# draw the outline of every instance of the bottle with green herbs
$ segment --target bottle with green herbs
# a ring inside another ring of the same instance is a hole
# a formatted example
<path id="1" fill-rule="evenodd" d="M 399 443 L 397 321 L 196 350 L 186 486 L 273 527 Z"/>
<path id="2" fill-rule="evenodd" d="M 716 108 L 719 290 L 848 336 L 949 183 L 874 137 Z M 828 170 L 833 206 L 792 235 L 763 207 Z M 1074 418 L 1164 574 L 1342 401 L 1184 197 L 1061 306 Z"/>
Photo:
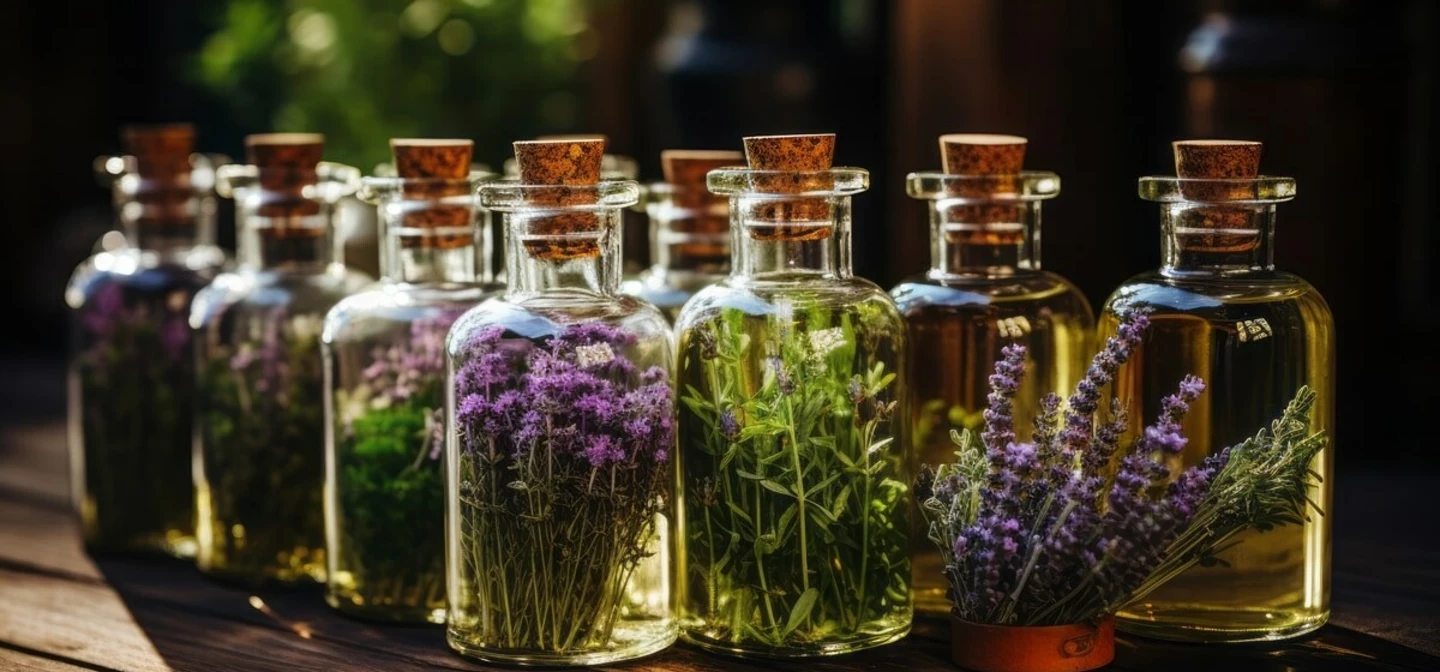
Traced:
<path id="1" fill-rule="evenodd" d="M 367 177 L 361 186 L 360 198 L 377 206 L 382 234 L 382 282 L 344 300 L 328 313 L 321 342 L 325 360 L 327 601 L 342 612 L 375 620 L 443 623 L 445 618 L 444 485 L 441 455 L 444 442 L 444 345 L 450 326 L 459 315 L 488 296 L 489 264 L 480 241 L 489 232 L 478 224 L 472 187 L 489 175 L 471 169 L 472 142 L 468 140 L 392 139 L 395 177 Z"/>
<path id="2" fill-rule="evenodd" d="M 910 197 L 926 200 L 930 210 L 932 268 L 896 286 L 891 292 L 906 319 L 910 345 L 911 441 L 920 464 L 948 462 L 955 451 L 950 432 L 967 429 L 978 432 L 983 424 L 992 364 L 1009 344 L 1025 345 L 1023 385 L 1012 402 L 1017 439 L 1028 442 L 1041 399 L 1050 393 L 1067 394 L 1086 372 L 1095 322 L 1087 299 L 1070 281 L 1040 267 L 1040 210 L 1042 201 L 1057 196 L 1061 182 L 1054 173 L 1022 170 L 1026 139 L 1014 135 L 951 134 L 940 137 L 943 172 L 911 173 L 906 184 Z M 944 615 L 950 608 L 941 556 L 923 529 L 912 538 L 916 610 Z"/>
<path id="3" fill-rule="evenodd" d="M 666 150 L 660 154 L 665 181 L 646 188 L 646 210 L 649 216 L 652 265 L 633 279 L 623 283 L 621 291 L 644 299 L 659 307 L 671 320 L 675 319 L 686 302 L 698 291 L 722 279 L 729 270 L 730 248 L 728 198 L 710 193 L 706 185 L 706 175 L 711 169 L 738 165 L 744 160 L 740 152 L 719 150 Z"/>
<path id="4" fill-rule="evenodd" d="M 1156 417 L 1176 383 L 1189 373 L 1204 379 L 1209 387 L 1182 422 L 1187 441 L 1174 466 L 1194 466 L 1229 446 L 1240 444 L 1283 412 L 1302 387 L 1314 392 L 1308 431 L 1334 437 L 1334 326 L 1330 310 L 1316 289 L 1299 277 L 1274 269 L 1273 242 L 1277 204 L 1295 197 L 1295 180 L 1259 174 L 1260 142 L 1202 141 L 1175 142 L 1176 177 L 1145 177 L 1138 183 L 1141 197 L 1161 204 L 1161 269 L 1136 276 L 1117 289 L 1106 302 L 1099 321 L 1102 338 L 1117 333 L 1125 313 L 1148 311 L 1150 330 L 1116 376 L 1114 397 L 1133 400 L 1128 410 L 1132 432 Z M 1218 552 L 1185 566 L 1185 571 L 1152 579 L 1159 586 L 1117 614 L 1121 629 L 1159 638 L 1193 641 L 1247 641 L 1285 639 L 1313 631 L 1329 620 L 1330 512 L 1334 477 L 1332 445 L 1313 459 L 1307 497 L 1312 506 L 1301 514 L 1263 520 L 1226 542 Z M 1252 480 L 1268 478 L 1264 472 L 1241 475 Z M 1262 488 L 1257 496 L 1273 498 L 1277 494 Z"/>
<path id="5" fill-rule="evenodd" d="M 883 289 L 852 275 L 850 255 L 850 197 L 869 186 L 866 170 L 831 167 L 834 135 L 746 137 L 747 167 L 711 171 L 710 190 L 730 197 L 732 260 L 730 276 L 692 298 L 679 318 L 680 457 L 678 483 L 681 510 L 675 534 L 681 549 L 675 571 L 684 638 L 704 648 L 739 655 L 799 657 L 839 654 L 884 644 L 905 636 L 911 625 L 910 504 L 905 425 L 905 331 L 897 307 Z"/>
<path id="6" fill-rule="evenodd" d="M 667 573 L 670 555 L 668 533 L 674 440 L 673 343 L 668 323 L 655 306 L 619 293 L 621 213 L 639 198 L 634 181 L 599 180 L 604 141 L 578 139 L 515 142 L 519 179 L 487 182 L 480 187 L 480 206 L 500 215 L 506 232 L 507 291 L 464 314 L 452 327 L 447 345 L 448 378 L 446 468 L 446 513 L 449 645 L 459 653 L 492 662 L 560 666 L 608 664 L 644 656 L 668 646 L 676 637 Z"/>
<path id="7" fill-rule="evenodd" d="M 198 567 L 211 576 L 247 584 L 325 580 L 323 504 L 325 420 L 320 339 L 324 314 L 343 298 L 370 283 L 371 279 L 333 262 L 332 222 L 336 201 L 358 188 L 359 170 L 320 161 L 324 138 L 315 134 L 285 133 L 248 136 L 246 142 L 249 165 L 223 166 L 216 185 L 222 195 L 235 198 L 239 231 L 239 269 L 219 276 L 195 297 L 189 322 L 196 331 L 199 378 L 194 476 L 196 491 Z"/>
<path id="8" fill-rule="evenodd" d="M 160 552 L 182 557 L 194 556 L 194 491 L 190 475 L 195 371 L 188 317 L 192 297 L 217 274 L 226 257 L 214 243 L 213 161 L 193 152 L 195 130 L 188 124 L 127 127 L 122 134 L 127 154 L 97 159 L 97 170 L 112 191 L 120 228 L 102 239 L 102 249 L 76 268 L 64 297 L 72 310 L 69 400 L 69 427 L 75 501 L 86 548 L 96 552 Z"/>

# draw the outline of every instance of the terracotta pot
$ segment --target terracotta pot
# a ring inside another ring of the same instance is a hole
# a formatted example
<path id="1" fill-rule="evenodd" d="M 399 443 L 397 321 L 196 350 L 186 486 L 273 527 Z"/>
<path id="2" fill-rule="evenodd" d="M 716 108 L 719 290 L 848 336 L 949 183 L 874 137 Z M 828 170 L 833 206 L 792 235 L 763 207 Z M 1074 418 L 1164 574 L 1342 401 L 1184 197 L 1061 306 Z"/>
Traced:
<path id="1" fill-rule="evenodd" d="M 1056 626 L 1002 626 L 971 623 L 952 616 L 952 659 L 960 667 L 977 672 L 1080 672 L 1105 666 L 1114 660 L 1114 616 L 1107 616 L 1097 624 L 1088 623 Z"/>

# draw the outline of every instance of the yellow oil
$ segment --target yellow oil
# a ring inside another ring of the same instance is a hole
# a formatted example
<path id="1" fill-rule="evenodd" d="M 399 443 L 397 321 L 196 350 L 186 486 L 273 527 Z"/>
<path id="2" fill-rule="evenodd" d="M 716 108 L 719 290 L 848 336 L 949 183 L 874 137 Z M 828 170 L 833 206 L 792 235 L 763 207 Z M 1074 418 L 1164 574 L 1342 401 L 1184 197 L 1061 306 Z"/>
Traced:
<path id="1" fill-rule="evenodd" d="M 1001 278 L 958 279 L 941 283 L 923 277 L 898 285 L 892 293 L 906 319 L 910 342 L 911 432 L 915 462 L 932 465 L 952 461 L 957 447 L 950 438 L 950 430 L 980 429 L 994 365 L 1005 346 L 1015 342 L 1028 346 L 1026 374 L 1014 402 L 1017 435 L 1024 441 L 1030 436 L 1039 400 L 1050 391 L 1066 397 L 1084 374 L 1091 355 L 1094 320 L 1088 301 L 1072 284 L 1055 274 L 1036 272 Z M 913 589 L 916 612 L 942 615 L 951 609 L 940 551 L 929 538 L 923 522 L 917 514 L 918 529 L 912 536 Z"/>
<path id="2" fill-rule="evenodd" d="M 1172 392 L 1186 373 L 1202 377 L 1208 386 L 1183 422 L 1188 444 L 1178 461 L 1188 468 L 1223 448 L 1240 443 L 1276 418 L 1303 384 L 1319 394 L 1312 415 L 1312 431 L 1325 431 L 1332 441 L 1311 466 L 1321 480 L 1307 495 L 1328 513 L 1333 489 L 1334 327 L 1328 307 L 1314 288 L 1293 275 L 1271 272 L 1234 278 L 1176 279 L 1153 273 L 1130 280 L 1109 299 L 1100 316 L 1099 338 L 1113 335 L 1122 311 L 1142 306 L 1152 309 L 1149 332 L 1117 377 L 1114 396 L 1129 401 L 1133 432 L 1154 419 L 1161 399 Z M 1234 546 L 1218 555 L 1218 562 L 1192 568 L 1119 613 L 1121 628 L 1142 635 L 1185 641 L 1257 641 L 1289 638 L 1319 628 L 1329 617 L 1330 518 L 1312 509 L 1307 523 L 1242 533 Z"/>

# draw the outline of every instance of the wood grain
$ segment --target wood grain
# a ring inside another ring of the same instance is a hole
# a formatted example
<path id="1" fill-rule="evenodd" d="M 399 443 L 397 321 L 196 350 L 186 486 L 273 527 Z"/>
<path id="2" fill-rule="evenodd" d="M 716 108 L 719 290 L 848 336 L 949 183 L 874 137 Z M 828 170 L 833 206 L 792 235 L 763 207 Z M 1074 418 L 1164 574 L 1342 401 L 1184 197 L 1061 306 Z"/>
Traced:
<path id="1" fill-rule="evenodd" d="M 20 445 L 10 442 L 0 458 L 0 606 L 0 669 L 39 670 L 421 670 L 494 670 L 449 652 L 441 628 L 380 626 L 339 616 L 323 604 L 318 589 L 249 591 L 216 583 L 179 561 L 131 557 L 88 559 L 78 543 L 78 528 L 60 493 L 15 487 L 27 483 L 63 484 L 64 460 L 20 453 L 60 450 L 55 431 L 33 431 Z M 1332 625 L 1308 640 L 1269 646 L 1187 646 L 1121 637 L 1113 670 L 1264 672 L 1411 672 L 1440 669 L 1440 658 L 1361 632 Z M 805 669 L 820 672 L 861 670 L 920 672 L 957 670 L 948 660 L 948 633 L 942 621 L 921 620 L 910 636 L 898 644 L 846 657 L 796 663 L 781 661 L 742 661 L 711 656 L 680 644 L 645 661 L 603 669 L 631 671 L 703 672 Z M 1336 570 L 1337 592 L 1378 611 L 1378 618 L 1358 618 L 1357 623 L 1384 623 L 1384 613 L 1400 613 L 1436 596 L 1435 565 L 1412 564 L 1393 568 L 1408 589 L 1389 580 L 1390 574 Z M 1415 562 L 1436 557 L 1435 551 L 1404 552 L 1381 546 L 1378 551 Z M 1425 624 L 1396 617 L 1413 629 Z"/>

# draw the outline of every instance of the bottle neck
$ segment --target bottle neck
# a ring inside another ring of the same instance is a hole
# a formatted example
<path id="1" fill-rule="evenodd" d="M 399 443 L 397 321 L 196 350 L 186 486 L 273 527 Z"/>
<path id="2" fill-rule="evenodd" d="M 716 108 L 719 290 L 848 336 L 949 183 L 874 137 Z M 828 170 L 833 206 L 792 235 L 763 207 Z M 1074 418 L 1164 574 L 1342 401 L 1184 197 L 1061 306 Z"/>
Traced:
<path id="1" fill-rule="evenodd" d="M 213 197 L 197 195 L 187 188 L 165 192 L 117 195 L 116 204 L 120 227 L 128 244 L 137 249 L 162 253 L 181 252 L 202 245 L 213 245 L 216 205 Z"/>
<path id="2" fill-rule="evenodd" d="M 335 261 L 335 250 L 331 228 L 332 208 L 326 204 L 318 215 L 266 217 L 252 214 L 244 217 L 239 237 L 237 255 L 240 266 L 255 270 L 278 270 L 303 273 L 320 273 L 326 271 Z"/>
<path id="3" fill-rule="evenodd" d="M 819 277 L 850 277 L 852 273 L 851 246 L 851 200 L 849 196 L 834 195 L 806 197 L 786 196 L 781 203 L 774 195 L 762 196 L 739 194 L 731 197 L 731 276 L 744 280 L 786 279 L 798 275 L 813 275 Z M 773 214 L 787 210 L 808 213 L 804 220 L 777 220 Z"/>
<path id="4" fill-rule="evenodd" d="M 556 291 L 573 290 L 609 296 L 618 294 L 621 277 L 620 208 L 598 208 L 594 210 L 575 212 L 525 209 L 502 213 L 502 225 L 505 237 L 507 296 L 524 296 Z M 555 233 L 564 229 L 544 222 L 558 218 L 593 218 L 580 224 L 578 233 Z"/>
<path id="5" fill-rule="evenodd" d="M 1228 276 L 1270 271 L 1274 270 L 1273 245 L 1276 206 L 1272 203 L 1250 204 L 1218 204 L 1182 201 L 1162 203 L 1162 262 L 1161 273 L 1172 276 Z"/>
<path id="6" fill-rule="evenodd" d="M 730 269 L 731 239 L 727 214 L 722 206 L 717 213 L 677 207 L 668 200 L 649 208 L 649 216 L 651 224 L 650 245 L 653 272 L 668 275 L 725 275 Z"/>
<path id="7" fill-rule="evenodd" d="M 391 281 L 416 284 L 470 284 L 491 278 L 489 255 L 480 253 L 490 248 L 484 242 L 489 236 L 489 225 L 477 226 L 476 208 L 472 206 L 436 205 L 432 202 L 399 201 L 383 205 L 380 209 L 383 242 L 380 253 L 380 268 L 382 277 Z M 447 219 L 446 226 L 429 226 L 440 217 Z"/>
<path id="8" fill-rule="evenodd" d="M 929 202 L 931 228 L 932 276 L 1007 276 L 1040 269 L 1040 239 L 1041 201 L 969 201 L 961 206 L 942 199 Z"/>

